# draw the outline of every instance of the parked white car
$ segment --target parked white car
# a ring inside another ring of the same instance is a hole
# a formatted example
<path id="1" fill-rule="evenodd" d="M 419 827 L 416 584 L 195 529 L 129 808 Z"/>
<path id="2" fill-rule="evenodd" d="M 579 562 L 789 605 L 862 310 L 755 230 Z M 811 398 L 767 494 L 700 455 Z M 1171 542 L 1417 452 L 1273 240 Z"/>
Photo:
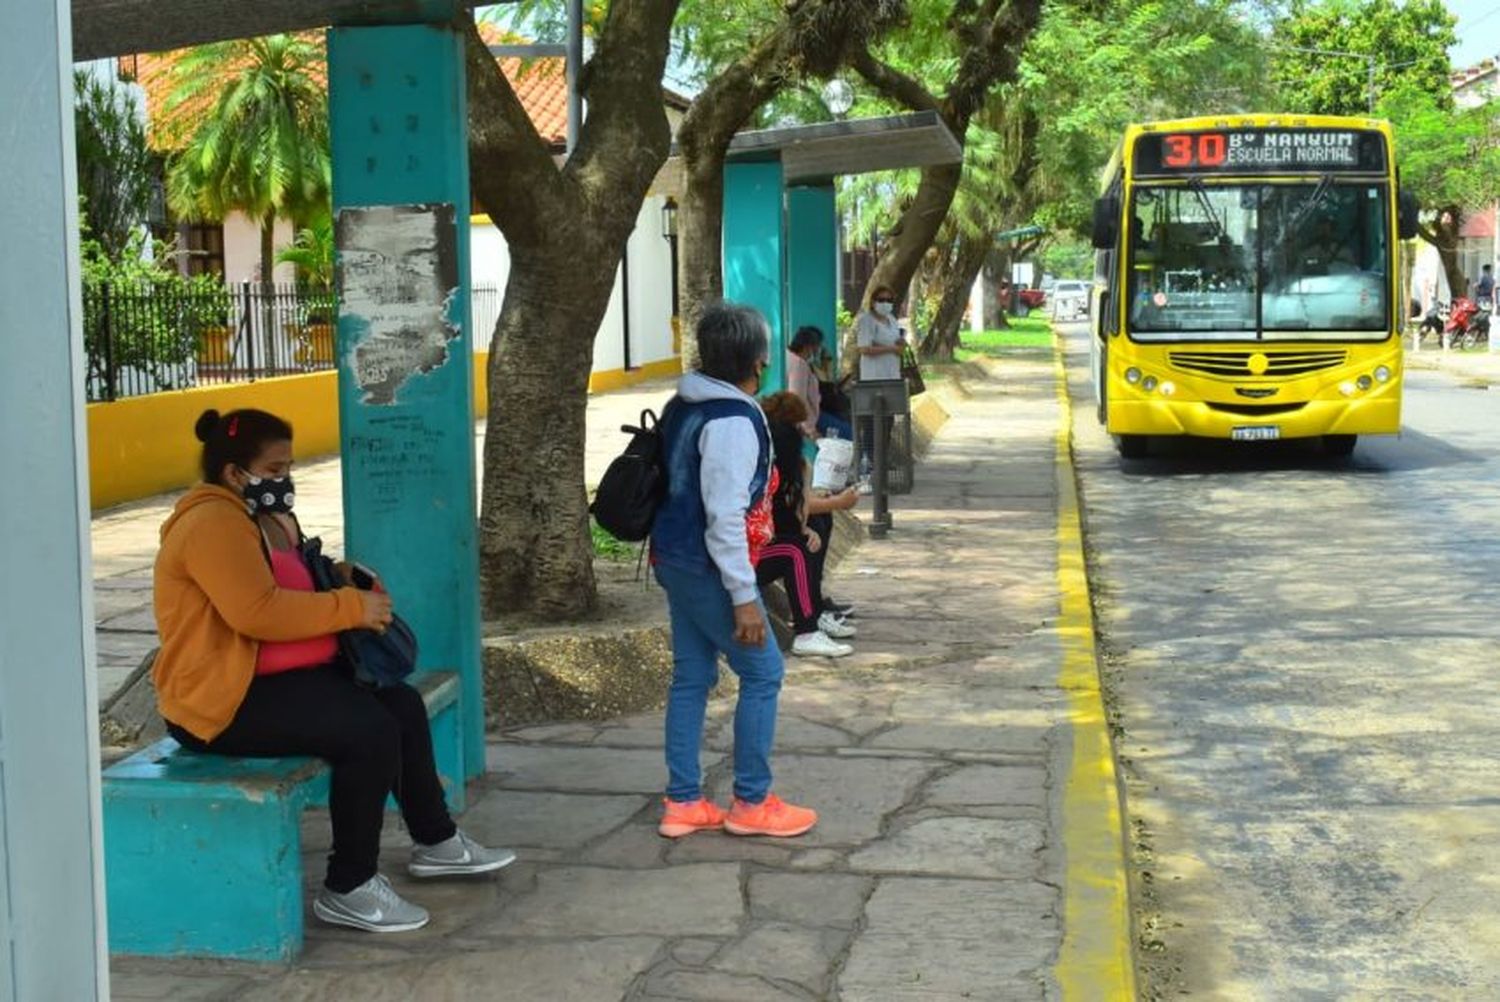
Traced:
<path id="1" fill-rule="evenodd" d="M 1087 317 L 1090 311 L 1091 293 L 1091 283 L 1080 280 L 1058 280 L 1051 290 L 1052 315 L 1055 320 L 1073 320 Z"/>

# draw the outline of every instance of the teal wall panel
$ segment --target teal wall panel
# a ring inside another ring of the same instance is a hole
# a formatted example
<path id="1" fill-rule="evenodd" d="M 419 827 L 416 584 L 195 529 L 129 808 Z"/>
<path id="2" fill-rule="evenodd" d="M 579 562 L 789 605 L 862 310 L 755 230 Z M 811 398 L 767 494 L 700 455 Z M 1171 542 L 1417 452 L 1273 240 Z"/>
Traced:
<path id="1" fill-rule="evenodd" d="M 0 464 L 0 503 L 14 518 L 0 562 L 0 1000 L 77 1002 L 108 997 L 99 812 L 99 758 L 84 399 L 84 350 L 81 324 L 69 3 L 64 0 L 8 0 L 0 5 L 0 104 L 5 122 L 0 141 L 6 196 L 0 203 L 0 225 L 14 239 L 0 272 Z M 163 434 L 190 435 L 190 428 L 169 428 Z"/>
<path id="2" fill-rule="evenodd" d="M 831 184 L 792 186 L 787 193 L 787 297 L 788 311 L 786 325 L 788 337 L 803 325 L 816 326 L 824 332 L 824 346 L 834 361 L 832 372 L 838 372 L 837 294 L 837 222 L 835 192 Z"/>
<path id="3" fill-rule="evenodd" d="M 783 169 L 779 161 L 729 163 L 725 168 L 723 241 L 724 296 L 728 300 L 754 306 L 765 315 L 771 331 L 770 364 L 762 379 L 762 394 L 785 389 L 784 353 L 786 341 L 785 312 L 785 246 Z"/>
<path id="4" fill-rule="evenodd" d="M 338 333 L 342 454 L 348 554 L 379 569 L 392 592 L 397 610 L 420 636 L 422 668 L 455 670 L 461 675 L 466 774 L 471 777 L 484 770 L 483 685 L 481 664 L 471 336 L 469 328 L 469 197 L 463 39 L 451 27 L 414 25 L 333 29 L 328 33 L 334 205 L 338 224 L 341 306 Z"/>

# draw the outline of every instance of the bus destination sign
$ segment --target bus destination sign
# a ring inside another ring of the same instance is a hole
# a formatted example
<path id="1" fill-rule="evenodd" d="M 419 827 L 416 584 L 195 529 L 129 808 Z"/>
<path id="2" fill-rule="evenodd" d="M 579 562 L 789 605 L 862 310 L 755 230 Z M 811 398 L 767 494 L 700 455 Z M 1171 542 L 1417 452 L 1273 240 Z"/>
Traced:
<path id="1" fill-rule="evenodd" d="M 1383 144 L 1380 133 L 1345 129 L 1231 129 L 1214 131 L 1141 135 L 1136 142 L 1135 171 L 1136 175 L 1158 175 L 1212 173 L 1256 174 L 1305 171 L 1324 172 L 1353 171 L 1378 171 L 1384 168 Z"/>

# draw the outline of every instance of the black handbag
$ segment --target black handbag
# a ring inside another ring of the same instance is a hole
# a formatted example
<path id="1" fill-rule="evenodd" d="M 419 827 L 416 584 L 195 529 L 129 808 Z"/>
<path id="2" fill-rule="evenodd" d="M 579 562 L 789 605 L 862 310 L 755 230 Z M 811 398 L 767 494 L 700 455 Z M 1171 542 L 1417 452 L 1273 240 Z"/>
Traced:
<path id="1" fill-rule="evenodd" d="M 339 657 L 352 671 L 357 681 L 375 688 L 381 688 L 401 683 L 416 670 L 418 651 L 417 639 L 409 625 L 394 613 L 390 623 L 382 633 L 366 628 L 353 628 L 338 633 Z M 321 538 L 302 539 L 299 548 L 317 591 L 331 591 L 344 586 L 334 561 L 321 553 Z"/>

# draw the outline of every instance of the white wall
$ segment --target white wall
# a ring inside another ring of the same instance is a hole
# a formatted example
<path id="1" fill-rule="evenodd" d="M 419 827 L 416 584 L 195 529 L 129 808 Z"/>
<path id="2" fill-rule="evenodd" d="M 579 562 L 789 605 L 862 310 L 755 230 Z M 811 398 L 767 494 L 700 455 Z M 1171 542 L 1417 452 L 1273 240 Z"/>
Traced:
<path id="1" fill-rule="evenodd" d="M 260 257 L 260 226 L 241 213 L 235 212 L 226 217 L 223 224 L 225 279 L 230 284 L 256 280 Z M 278 218 L 274 231 L 274 245 L 277 252 L 294 241 L 295 235 L 291 222 Z M 273 272 L 274 282 L 291 283 L 296 281 L 295 267 L 288 264 L 276 265 Z"/>
<path id="2" fill-rule="evenodd" d="M 670 246 L 661 233 L 661 209 L 665 199 L 654 195 L 645 200 L 628 244 L 630 291 L 630 362 L 632 368 L 672 358 Z M 503 290 L 511 261 L 505 240 L 494 224 L 475 220 L 471 233 L 471 281 L 475 286 L 494 285 Z M 607 372 L 625 368 L 624 323 L 622 287 L 617 273 L 616 286 L 596 337 L 593 372 Z M 475 350 L 488 350 L 492 331 L 475 329 Z"/>

